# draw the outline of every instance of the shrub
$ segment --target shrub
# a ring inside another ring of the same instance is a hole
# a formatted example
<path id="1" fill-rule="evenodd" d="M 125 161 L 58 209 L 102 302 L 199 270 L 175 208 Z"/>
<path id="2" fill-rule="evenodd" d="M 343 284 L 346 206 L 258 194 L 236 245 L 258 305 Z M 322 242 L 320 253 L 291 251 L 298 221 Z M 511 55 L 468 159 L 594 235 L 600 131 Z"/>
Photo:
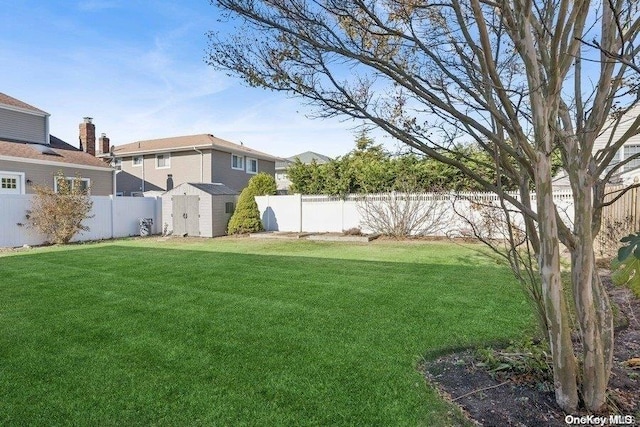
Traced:
<path id="1" fill-rule="evenodd" d="M 69 182 L 60 171 L 55 176 L 57 187 L 57 192 L 47 186 L 34 185 L 35 194 L 31 208 L 26 215 L 29 227 L 35 229 L 46 237 L 48 242 L 56 244 L 67 244 L 79 231 L 88 231 L 89 227 L 82 224 L 83 220 L 92 217 L 88 215 L 92 208 L 93 203 L 88 193 L 88 189 L 82 186 L 83 181 L 77 176 Z"/>
<path id="2" fill-rule="evenodd" d="M 265 173 L 259 173 L 250 179 L 246 188 L 241 192 L 236 209 L 229 221 L 227 230 L 228 234 L 243 234 L 262 231 L 264 230 L 261 220 L 259 210 L 254 196 L 276 194 L 276 185 L 274 177 Z"/>
<path id="3" fill-rule="evenodd" d="M 242 234 L 263 231 L 263 226 L 260 217 L 259 209 L 255 200 L 255 196 L 252 189 L 247 187 L 241 192 L 237 206 L 228 224 L 228 234 Z"/>
<path id="4" fill-rule="evenodd" d="M 255 196 L 269 195 L 273 195 L 277 193 L 277 188 L 276 183 L 274 177 L 266 173 L 262 172 L 256 175 L 250 179 L 248 185 L 253 191 Z"/>

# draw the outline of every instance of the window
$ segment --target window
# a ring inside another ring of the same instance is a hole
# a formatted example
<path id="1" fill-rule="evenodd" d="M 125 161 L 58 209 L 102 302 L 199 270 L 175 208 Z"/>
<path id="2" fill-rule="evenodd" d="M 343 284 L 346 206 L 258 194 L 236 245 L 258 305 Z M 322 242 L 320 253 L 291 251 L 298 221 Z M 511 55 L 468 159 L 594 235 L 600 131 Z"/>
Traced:
<path id="1" fill-rule="evenodd" d="M 8 172 L 0 171 L 0 194 L 24 194 L 25 174 L 21 172 Z"/>
<path id="2" fill-rule="evenodd" d="M 241 170 L 245 169 L 244 168 L 243 160 L 244 160 L 242 156 L 240 156 L 232 154 L 232 169 Z"/>
<path id="3" fill-rule="evenodd" d="M 76 184 L 80 186 L 80 190 L 88 193 L 90 189 L 90 179 L 86 178 L 80 178 L 79 180 L 73 177 L 65 177 L 64 179 L 71 191 L 77 190 L 75 189 Z M 54 182 L 54 190 L 57 194 L 59 185 L 59 181 L 57 178 Z"/>
<path id="4" fill-rule="evenodd" d="M 143 162 L 143 157 L 141 156 L 134 156 L 132 159 L 132 165 L 135 167 L 142 166 Z"/>
<path id="5" fill-rule="evenodd" d="M 120 158 L 115 158 L 113 162 L 113 165 L 116 170 L 121 170 L 122 168 L 122 159 Z"/>
<path id="6" fill-rule="evenodd" d="M 226 202 L 225 205 L 225 213 L 228 214 L 232 214 L 234 211 L 234 203 L 232 202 Z"/>
<path id="7" fill-rule="evenodd" d="M 624 145 L 624 160 L 625 160 L 634 155 L 640 153 L 640 145 Z M 625 171 L 639 167 L 640 167 L 640 158 L 636 158 L 624 166 Z"/>
<path id="8" fill-rule="evenodd" d="M 247 173 L 251 173 L 254 174 L 258 172 L 258 160 L 256 159 L 251 158 L 247 158 Z"/>
<path id="9" fill-rule="evenodd" d="M 17 178 L 14 178 L 2 177 L 0 182 L 1 182 L 0 188 L 4 190 L 7 189 L 14 190 L 18 188 Z"/>
<path id="10" fill-rule="evenodd" d="M 167 152 L 167 154 L 157 154 L 156 157 L 156 167 L 157 169 L 161 169 L 170 168 L 170 156 Z"/>

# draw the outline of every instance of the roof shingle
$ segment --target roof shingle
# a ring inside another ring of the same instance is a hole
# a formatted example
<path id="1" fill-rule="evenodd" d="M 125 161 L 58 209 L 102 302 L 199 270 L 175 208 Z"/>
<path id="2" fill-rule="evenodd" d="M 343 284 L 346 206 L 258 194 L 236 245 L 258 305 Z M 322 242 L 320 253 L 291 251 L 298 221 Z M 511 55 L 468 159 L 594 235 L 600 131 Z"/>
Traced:
<path id="1" fill-rule="evenodd" d="M 0 156 L 14 157 L 18 161 L 21 159 L 28 159 L 66 163 L 73 165 L 79 165 L 109 169 L 109 166 L 103 161 L 87 153 L 82 151 L 51 135 L 49 145 L 43 146 L 49 148 L 56 154 L 47 154 L 41 150 L 33 149 L 43 145 L 39 144 L 0 140 Z"/>
<path id="2" fill-rule="evenodd" d="M 139 141 L 114 147 L 113 154 L 117 156 L 129 155 L 147 152 L 168 151 L 180 151 L 189 150 L 193 147 L 201 148 L 209 146 L 214 149 L 232 153 L 242 153 L 266 160 L 279 160 L 276 157 L 250 148 L 243 145 L 236 144 L 216 137 L 210 134 L 199 134 L 195 135 L 191 135 L 148 140 Z"/>
<path id="3" fill-rule="evenodd" d="M 46 112 L 24 102 L 5 94 L 0 91 L 0 104 L 18 108 L 35 112 L 45 115 L 49 115 Z"/>

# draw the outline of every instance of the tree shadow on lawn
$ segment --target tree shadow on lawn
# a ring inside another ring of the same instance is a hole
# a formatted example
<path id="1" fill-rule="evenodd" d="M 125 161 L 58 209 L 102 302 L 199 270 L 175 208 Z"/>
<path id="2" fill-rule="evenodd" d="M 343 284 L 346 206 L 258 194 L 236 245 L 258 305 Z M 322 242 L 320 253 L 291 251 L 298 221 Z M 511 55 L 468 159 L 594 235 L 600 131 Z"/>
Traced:
<path id="1" fill-rule="evenodd" d="M 350 384 L 340 382 L 340 371 L 333 368 L 322 375 L 335 377 L 325 382 L 319 396 L 339 388 L 341 401 L 326 402 L 350 421 L 363 418 L 361 402 L 381 401 L 378 412 L 388 412 L 383 403 L 389 399 L 381 389 L 390 387 L 384 377 L 398 376 L 395 394 L 410 394 L 412 385 L 399 378 L 415 367 L 422 354 L 473 346 L 485 346 L 514 339 L 532 330 L 533 317 L 523 293 L 508 271 L 490 262 L 483 265 L 476 261 L 449 265 L 370 261 L 327 258 L 246 254 L 108 245 L 4 258 L 2 263 L 5 279 L 0 294 L 7 302 L 7 321 L 20 314 L 11 310 L 11 301 L 20 300 L 20 305 L 30 305 L 30 316 L 40 328 L 48 328 L 48 316 L 72 311 L 79 318 L 74 327 L 84 324 L 89 333 L 93 327 L 121 327 L 114 319 L 124 323 L 122 330 L 110 331 L 115 336 L 146 329 L 160 349 L 188 330 L 209 338 L 200 343 L 197 336 L 183 346 L 200 346 L 203 355 L 220 344 L 213 338 L 221 336 L 242 353 L 228 353 L 228 360 L 256 357 L 253 377 L 246 383 L 248 388 L 275 359 L 285 358 L 288 366 L 301 357 L 300 375 L 314 372 L 313 365 L 345 365 L 344 375 L 354 376 L 354 370 L 377 385 L 364 387 L 368 394 L 359 397 Z M 399 415 L 389 412 L 389 422 Z M 83 320 L 89 311 L 91 321 Z M 273 371 L 283 368 L 274 364 Z"/>

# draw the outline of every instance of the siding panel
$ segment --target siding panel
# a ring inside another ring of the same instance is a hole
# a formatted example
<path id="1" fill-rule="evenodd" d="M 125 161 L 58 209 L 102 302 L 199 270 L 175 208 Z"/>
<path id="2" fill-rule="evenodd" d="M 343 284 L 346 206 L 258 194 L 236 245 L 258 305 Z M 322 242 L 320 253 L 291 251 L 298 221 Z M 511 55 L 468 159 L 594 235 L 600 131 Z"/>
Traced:
<path id="1" fill-rule="evenodd" d="M 46 136 L 46 124 L 47 118 L 45 117 L 8 110 L 0 108 L 0 138 L 10 139 L 44 144 L 48 143 Z"/>
<path id="2" fill-rule="evenodd" d="M 25 193 L 30 194 L 34 193 L 32 184 L 42 185 L 52 187 L 54 180 L 54 175 L 60 171 L 66 176 L 71 177 L 78 175 L 81 177 L 90 179 L 91 190 L 91 194 L 95 196 L 107 196 L 112 194 L 113 176 L 113 171 L 102 171 L 86 169 L 77 169 L 73 167 L 68 167 L 45 165 L 30 163 L 22 163 L 18 161 L 14 161 L 0 160 L 0 170 L 12 172 L 25 172 L 25 181 L 30 180 L 31 184 L 27 183 L 25 186 Z"/>

